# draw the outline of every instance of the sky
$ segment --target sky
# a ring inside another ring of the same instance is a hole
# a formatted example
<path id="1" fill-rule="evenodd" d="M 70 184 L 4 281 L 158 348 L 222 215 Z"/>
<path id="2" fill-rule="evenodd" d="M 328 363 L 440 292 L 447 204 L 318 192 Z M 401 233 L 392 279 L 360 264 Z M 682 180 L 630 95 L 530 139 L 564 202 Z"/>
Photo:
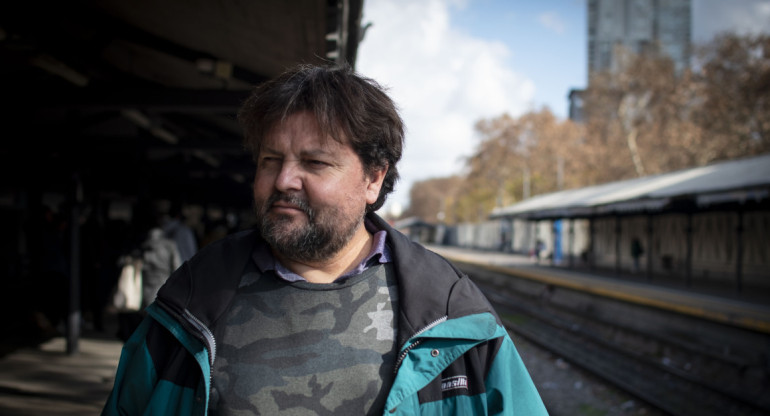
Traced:
<path id="1" fill-rule="evenodd" d="M 585 88 L 587 81 L 587 23 L 586 0 L 364 0 L 362 26 L 369 25 L 359 46 L 356 67 L 359 73 L 376 81 L 385 88 L 398 107 L 406 126 L 406 142 L 403 157 L 398 167 L 401 178 L 382 211 L 397 214 L 409 205 L 409 188 L 416 181 L 462 173 L 464 158 L 470 155 L 479 139 L 474 132 L 474 123 L 507 114 L 514 117 L 546 107 L 560 119 L 567 119 L 569 90 Z M 744 34 L 770 31 L 770 0 L 692 0 L 692 38 L 695 43 L 707 41 L 719 32 L 728 31 Z"/>

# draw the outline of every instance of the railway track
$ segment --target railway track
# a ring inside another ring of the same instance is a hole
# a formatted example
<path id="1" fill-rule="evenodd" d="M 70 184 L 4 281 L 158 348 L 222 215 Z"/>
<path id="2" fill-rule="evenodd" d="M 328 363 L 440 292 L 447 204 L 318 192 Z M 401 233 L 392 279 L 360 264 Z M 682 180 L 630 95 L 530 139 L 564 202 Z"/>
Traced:
<path id="1" fill-rule="evenodd" d="M 654 333 L 646 333 L 597 319 L 588 313 L 552 306 L 547 299 L 547 289 L 539 295 L 517 293 L 502 285 L 499 276 L 490 276 L 496 273 L 475 265 L 460 264 L 461 268 L 474 279 L 497 310 L 506 325 L 511 331 L 614 385 L 663 412 L 679 416 L 738 415 L 743 416 L 770 415 L 770 392 L 767 368 L 759 368 L 752 362 L 699 345 L 696 341 L 686 344 L 668 341 L 666 336 Z"/>

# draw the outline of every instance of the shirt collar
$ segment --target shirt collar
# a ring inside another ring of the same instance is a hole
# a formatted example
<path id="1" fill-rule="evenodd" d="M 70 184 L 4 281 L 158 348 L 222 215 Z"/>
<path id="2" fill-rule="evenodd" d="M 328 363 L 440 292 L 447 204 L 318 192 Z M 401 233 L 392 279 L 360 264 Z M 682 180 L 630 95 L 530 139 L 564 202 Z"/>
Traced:
<path id="1" fill-rule="evenodd" d="M 375 224 L 367 218 L 365 221 L 365 226 L 368 232 L 373 233 L 373 242 L 371 250 L 368 254 L 356 268 L 338 277 L 334 282 L 340 282 L 348 278 L 358 275 L 374 265 L 387 263 L 392 261 L 390 249 L 386 243 L 387 231 L 378 229 Z M 290 282 L 307 281 L 303 277 L 291 271 L 279 262 L 273 255 L 268 244 L 263 241 L 255 248 L 252 258 L 262 273 L 269 271 L 274 271 L 277 276 L 286 281 Z"/>

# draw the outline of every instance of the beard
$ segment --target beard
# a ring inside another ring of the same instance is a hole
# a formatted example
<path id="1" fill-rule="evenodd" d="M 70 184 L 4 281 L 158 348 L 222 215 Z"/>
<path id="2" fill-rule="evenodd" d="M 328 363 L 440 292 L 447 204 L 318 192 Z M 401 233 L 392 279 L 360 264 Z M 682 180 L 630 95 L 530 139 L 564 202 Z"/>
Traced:
<path id="1" fill-rule="evenodd" d="M 317 262 L 330 258 L 341 250 L 351 239 L 363 222 L 365 210 L 358 212 L 348 213 L 339 207 L 328 207 L 320 209 L 315 209 L 310 206 L 307 200 L 298 195 L 275 192 L 266 200 L 257 200 L 255 197 L 256 225 L 265 241 L 278 253 L 289 260 L 308 263 Z M 272 205 L 277 201 L 287 202 L 299 208 L 306 215 L 306 220 L 303 224 L 296 216 L 277 214 L 269 212 Z"/>

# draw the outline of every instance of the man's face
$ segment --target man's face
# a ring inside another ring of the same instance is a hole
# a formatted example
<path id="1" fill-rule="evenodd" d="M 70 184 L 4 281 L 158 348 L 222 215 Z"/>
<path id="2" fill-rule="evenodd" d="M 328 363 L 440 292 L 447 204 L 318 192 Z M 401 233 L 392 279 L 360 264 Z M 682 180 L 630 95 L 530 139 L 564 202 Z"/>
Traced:
<path id="1" fill-rule="evenodd" d="M 257 217 L 257 224 L 268 244 L 281 255 L 294 261 L 309 262 L 323 261 L 342 250 L 362 224 L 367 204 L 374 203 L 377 199 L 384 175 L 384 171 L 370 178 L 365 175 L 361 161 L 348 144 L 341 144 L 331 138 L 323 138 L 313 115 L 307 111 L 290 116 L 282 123 L 276 125 L 266 136 L 257 159 L 257 166 L 253 190 Z"/>

